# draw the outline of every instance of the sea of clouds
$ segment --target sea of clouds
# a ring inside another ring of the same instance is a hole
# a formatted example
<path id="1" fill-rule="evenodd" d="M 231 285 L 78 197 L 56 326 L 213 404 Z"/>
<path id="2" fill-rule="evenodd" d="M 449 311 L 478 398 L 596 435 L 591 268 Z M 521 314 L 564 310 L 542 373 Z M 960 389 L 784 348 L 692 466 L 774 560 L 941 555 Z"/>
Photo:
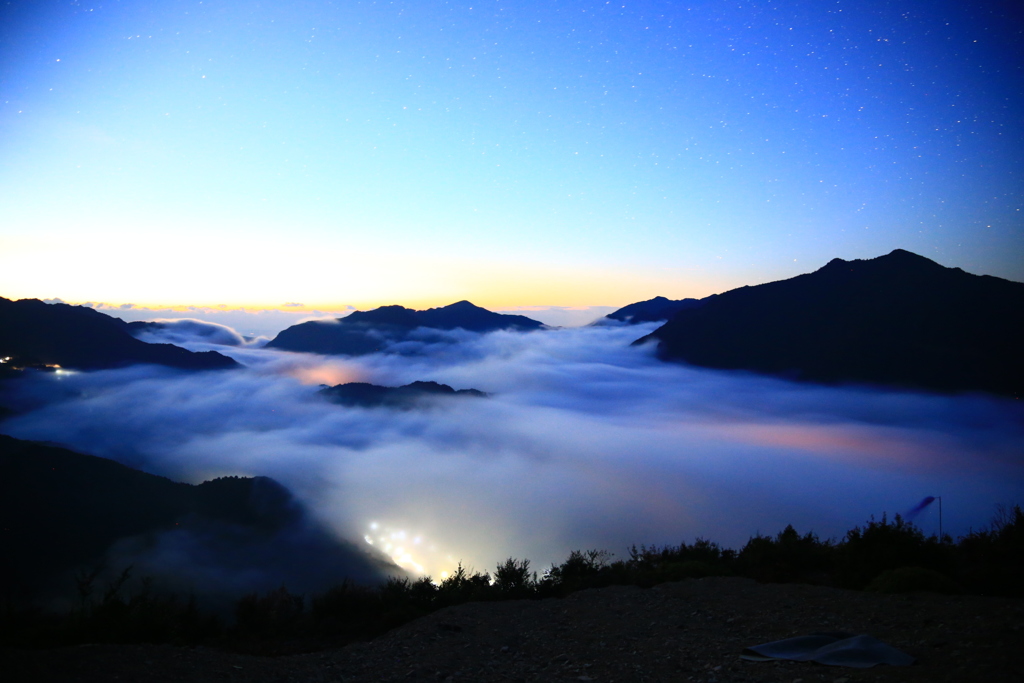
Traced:
<path id="1" fill-rule="evenodd" d="M 563 560 L 572 549 L 600 548 L 622 557 L 630 545 L 691 542 L 699 535 L 738 549 L 755 533 L 775 534 L 788 524 L 829 538 L 882 513 L 904 512 L 928 494 L 943 496 L 944 529 L 958 535 L 987 524 L 997 504 L 1024 503 L 1024 408 L 1017 402 L 985 396 L 945 396 L 861 387 L 833 388 L 658 361 L 651 348 L 629 345 L 655 326 L 601 326 L 531 332 L 424 333 L 385 353 L 352 358 L 274 351 L 246 341 L 226 328 L 191 320 L 146 333 L 148 341 L 173 341 L 194 350 L 217 350 L 242 362 L 244 369 L 190 373 L 149 366 L 88 373 L 41 374 L 8 384 L 4 401 L 23 411 L 3 422 L 3 431 L 20 438 L 50 441 L 193 484 L 222 475 L 265 475 L 280 481 L 338 536 L 378 547 L 408 569 L 440 577 L 459 561 L 484 571 L 507 557 L 529 558 L 538 569 Z M 442 400 L 416 411 L 338 406 L 317 396 L 319 385 L 358 381 L 394 386 L 425 379 L 489 392 L 490 398 Z M 937 531 L 937 512 L 929 509 L 917 520 L 927 533 Z"/>

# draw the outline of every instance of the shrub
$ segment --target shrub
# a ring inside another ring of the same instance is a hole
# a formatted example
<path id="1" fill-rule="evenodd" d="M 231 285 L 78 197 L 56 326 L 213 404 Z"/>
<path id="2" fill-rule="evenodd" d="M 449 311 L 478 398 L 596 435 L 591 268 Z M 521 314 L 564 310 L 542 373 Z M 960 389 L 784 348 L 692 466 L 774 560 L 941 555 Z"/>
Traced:
<path id="1" fill-rule="evenodd" d="M 963 583 L 977 593 L 1024 596 L 1024 585 L 1021 578 L 1024 574 L 1024 512 L 1018 504 L 1010 508 L 999 505 L 988 529 L 972 532 L 961 539 L 957 545 L 957 572 Z"/>
<path id="2" fill-rule="evenodd" d="M 491 578 L 488 573 L 471 572 L 459 562 L 456 570 L 441 582 L 438 592 L 438 606 L 444 606 L 478 600 L 484 600 L 491 597 Z"/>
<path id="3" fill-rule="evenodd" d="M 545 573 L 538 586 L 539 593 L 544 596 L 561 595 L 585 588 L 606 585 L 612 577 L 608 560 L 612 555 L 606 551 L 593 549 L 585 551 L 579 550 L 571 551 L 569 557 L 560 565 L 552 565 Z"/>
<path id="4" fill-rule="evenodd" d="M 823 583 L 833 563 L 834 547 L 831 541 L 821 541 L 811 531 L 802 536 L 789 524 L 785 529 L 774 538 L 758 534 L 750 538 L 738 556 L 738 565 L 743 574 L 760 581 L 775 582 L 785 582 L 804 581 L 814 583 Z"/>
<path id="5" fill-rule="evenodd" d="M 959 587 L 950 578 L 930 569 L 919 567 L 902 567 L 885 571 L 879 575 L 864 589 L 871 592 L 886 593 L 908 593 L 925 591 L 946 594 L 955 594 L 960 592 Z"/>
<path id="6" fill-rule="evenodd" d="M 235 612 L 237 630 L 244 635 L 265 638 L 281 637 L 292 633 L 304 610 L 304 597 L 300 595 L 293 595 L 283 586 L 262 596 L 255 593 L 243 597 L 237 602 Z"/>
<path id="7" fill-rule="evenodd" d="M 109 583 L 98 601 L 94 596 L 96 583 L 102 568 L 78 573 L 76 580 L 80 604 L 64 614 L 46 613 L 38 609 L 16 609 L 9 602 L 0 615 L 0 632 L 5 643 L 21 646 L 58 646 L 86 642 L 136 643 L 141 642 L 171 642 L 181 644 L 195 644 L 217 639 L 224 630 L 217 616 L 203 614 L 192 596 L 183 602 L 176 595 L 159 594 L 154 591 L 150 580 L 142 578 L 140 589 L 135 592 L 129 590 L 132 568 L 128 567 Z"/>
<path id="8" fill-rule="evenodd" d="M 890 523 L 884 513 L 880 522 L 872 518 L 865 528 L 856 527 L 848 532 L 836 550 L 836 576 L 840 584 L 847 587 L 861 589 L 882 572 L 887 570 L 911 566 L 924 567 L 938 571 L 946 570 L 950 566 L 954 547 L 948 537 L 941 542 L 935 535 L 927 539 L 920 529 L 897 514 Z"/>
<path id="9" fill-rule="evenodd" d="M 495 572 L 494 583 L 494 588 L 500 597 L 510 599 L 531 597 L 535 593 L 537 578 L 535 573 L 531 575 L 529 569 L 530 563 L 529 559 L 519 560 L 510 557 L 504 562 L 499 564 Z"/>

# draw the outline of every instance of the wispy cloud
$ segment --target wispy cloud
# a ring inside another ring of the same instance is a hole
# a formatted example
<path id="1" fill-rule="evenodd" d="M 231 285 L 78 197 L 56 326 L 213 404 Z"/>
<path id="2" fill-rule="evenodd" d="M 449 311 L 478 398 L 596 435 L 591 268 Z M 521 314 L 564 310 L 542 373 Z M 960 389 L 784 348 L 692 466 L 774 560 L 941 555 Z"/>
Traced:
<path id="1" fill-rule="evenodd" d="M 242 346 L 256 342 L 257 340 L 247 339 L 228 326 L 190 318 L 157 318 L 151 322 L 159 323 L 159 327 L 145 329 L 134 334 L 137 338 L 148 343 L 158 343 L 185 344 L 199 340 L 213 345 Z"/>

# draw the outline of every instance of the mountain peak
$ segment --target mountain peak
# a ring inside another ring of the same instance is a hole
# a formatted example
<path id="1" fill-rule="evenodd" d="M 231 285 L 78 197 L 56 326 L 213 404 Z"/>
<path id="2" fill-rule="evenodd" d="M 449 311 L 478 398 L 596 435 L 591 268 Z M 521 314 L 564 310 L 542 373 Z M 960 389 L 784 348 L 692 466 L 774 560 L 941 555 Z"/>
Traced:
<path id="1" fill-rule="evenodd" d="M 827 273 L 852 272 L 871 273 L 877 276 L 883 273 L 909 275 L 929 272 L 933 273 L 958 270 L 945 267 L 928 258 L 904 249 L 897 248 L 884 255 L 868 259 L 856 259 L 848 261 L 840 258 L 834 258 L 816 272 Z"/>
<path id="2" fill-rule="evenodd" d="M 605 319 L 634 324 L 645 322 L 655 322 L 668 320 L 679 311 L 696 307 L 700 305 L 701 300 L 689 298 L 680 300 L 672 300 L 662 296 L 657 296 L 651 299 L 627 305 L 605 316 Z"/>
<path id="3" fill-rule="evenodd" d="M 399 305 L 386 305 L 367 311 L 356 311 L 338 321 L 343 324 L 350 325 L 360 323 L 371 325 L 390 325 L 411 328 L 418 326 L 416 311 Z"/>
<path id="4" fill-rule="evenodd" d="M 444 306 L 431 308 L 419 313 L 424 313 L 428 311 L 446 311 L 463 313 L 467 312 L 480 311 L 491 313 L 486 309 L 476 305 L 467 300 L 463 300 Z"/>
<path id="5" fill-rule="evenodd" d="M 944 269 L 946 268 L 928 258 L 910 251 L 898 248 L 885 255 L 871 260 L 881 263 L 885 263 L 901 267 L 924 267 Z"/>
<path id="6" fill-rule="evenodd" d="M 920 388 L 947 392 L 984 391 L 1018 397 L 1024 390 L 1024 365 L 1018 352 L 1024 333 L 1024 283 L 970 274 L 899 248 L 881 257 L 848 261 L 834 259 L 817 271 L 780 281 L 736 289 L 704 300 L 700 308 L 682 311 L 645 339 L 657 339 L 660 356 L 708 367 L 749 370 L 820 382 L 857 382 Z"/>

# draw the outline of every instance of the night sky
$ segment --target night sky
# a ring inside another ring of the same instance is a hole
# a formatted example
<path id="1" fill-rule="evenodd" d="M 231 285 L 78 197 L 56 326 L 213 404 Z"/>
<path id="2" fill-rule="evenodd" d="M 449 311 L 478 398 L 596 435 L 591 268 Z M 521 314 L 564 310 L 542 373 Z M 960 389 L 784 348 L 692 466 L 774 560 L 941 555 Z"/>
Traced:
<path id="1" fill-rule="evenodd" d="M 29 2 L 0 2 L 0 296 L 164 305 L 320 306 L 439 305 L 466 298 L 487 307 L 621 305 L 655 296 L 699 296 L 807 272 L 835 257 L 867 259 L 901 247 L 968 271 L 1024 281 L 1024 12 L 1017 3 L 920 1 L 640 2 L 407 2 L 156 0 Z"/>

